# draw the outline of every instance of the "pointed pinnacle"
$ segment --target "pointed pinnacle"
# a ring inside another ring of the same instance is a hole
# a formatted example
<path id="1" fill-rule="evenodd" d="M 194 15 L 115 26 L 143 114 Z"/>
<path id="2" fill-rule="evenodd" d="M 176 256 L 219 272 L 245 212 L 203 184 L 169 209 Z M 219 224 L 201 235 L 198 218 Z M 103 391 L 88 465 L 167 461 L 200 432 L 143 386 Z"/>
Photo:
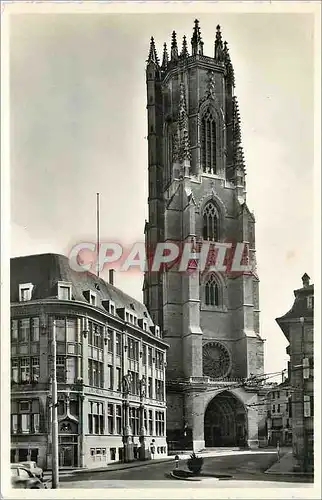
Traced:
<path id="1" fill-rule="evenodd" d="M 196 18 L 193 31 L 193 35 L 191 39 L 192 51 L 192 55 L 203 55 L 203 42 L 201 37 L 201 33 L 199 25 L 199 22 Z"/>
<path id="2" fill-rule="evenodd" d="M 176 32 L 174 30 L 172 33 L 171 51 L 171 61 L 176 61 L 178 58 L 178 49 L 176 36 Z"/>
<path id="3" fill-rule="evenodd" d="M 183 39 L 182 48 L 180 56 L 183 57 L 189 57 L 189 53 L 188 52 L 186 36 L 184 34 Z"/>
<path id="4" fill-rule="evenodd" d="M 231 61 L 228 46 L 228 44 L 225 40 L 224 44 L 223 55 L 223 59 L 225 64 L 226 70 L 227 79 L 230 84 L 234 87 L 235 85 L 235 81 L 233 65 L 232 65 Z"/>
<path id="5" fill-rule="evenodd" d="M 154 37 L 151 37 L 149 54 L 148 58 L 148 62 L 153 62 L 158 65 L 159 64 L 159 60 L 157 54 L 154 41 Z"/>
<path id="6" fill-rule="evenodd" d="M 166 69 L 168 65 L 169 59 L 169 58 L 167 50 L 167 46 L 165 42 L 163 46 L 164 47 L 163 54 L 162 66 L 161 67 L 162 69 Z"/>
<path id="7" fill-rule="evenodd" d="M 215 60 L 219 62 L 223 61 L 223 46 L 222 37 L 220 29 L 220 25 L 217 25 L 216 31 L 215 48 L 215 52 L 214 56 Z"/>

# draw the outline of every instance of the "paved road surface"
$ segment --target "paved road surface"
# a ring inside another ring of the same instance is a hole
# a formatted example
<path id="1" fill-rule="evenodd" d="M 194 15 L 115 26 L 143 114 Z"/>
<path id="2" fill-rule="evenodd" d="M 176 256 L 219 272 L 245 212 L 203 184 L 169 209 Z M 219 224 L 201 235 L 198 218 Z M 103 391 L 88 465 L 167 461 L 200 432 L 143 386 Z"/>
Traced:
<path id="1" fill-rule="evenodd" d="M 238 454 L 227 456 L 205 457 L 204 462 L 203 472 L 211 474 L 221 474 L 232 475 L 230 479 L 221 480 L 207 479 L 197 483 L 188 481 L 173 480 L 169 474 L 174 468 L 173 462 L 144 465 L 137 467 L 121 470 L 94 472 L 80 472 L 71 476 L 61 477 L 60 488 L 99 488 L 114 487 L 119 488 L 130 487 L 134 488 L 151 487 L 193 487 L 197 486 L 220 487 L 229 487 L 238 486 L 247 487 L 245 482 L 254 487 L 262 486 L 267 487 L 290 487 L 303 482 L 303 478 L 296 476 L 289 477 L 285 476 L 275 476 L 264 474 L 264 471 L 276 461 L 276 452 L 270 452 L 256 453 L 250 452 L 246 454 Z M 180 468 L 185 468 L 186 461 L 181 461 Z"/>

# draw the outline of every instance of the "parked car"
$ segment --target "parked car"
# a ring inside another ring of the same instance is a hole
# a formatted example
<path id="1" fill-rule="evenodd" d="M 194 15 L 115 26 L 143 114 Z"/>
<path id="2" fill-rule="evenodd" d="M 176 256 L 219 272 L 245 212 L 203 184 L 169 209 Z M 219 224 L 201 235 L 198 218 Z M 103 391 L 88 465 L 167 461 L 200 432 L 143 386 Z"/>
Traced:
<path id="1" fill-rule="evenodd" d="M 25 468 L 31 471 L 35 476 L 41 480 L 43 480 L 44 474 L 43 475 L 43 470 L 39 467 L 38 467 L 36 462 L 32 461 L 22 461 L 24 462 L 19 462 L 20 465 Z"/>
<path id="2" fill-rule="evenodd" d="M 33 474 L 29 469 L 25 468 L 19 464 L 11 464 L 11 483 L 13 488 L 18 489 L 46 489 L 46 485 L 35 476 Z"/>

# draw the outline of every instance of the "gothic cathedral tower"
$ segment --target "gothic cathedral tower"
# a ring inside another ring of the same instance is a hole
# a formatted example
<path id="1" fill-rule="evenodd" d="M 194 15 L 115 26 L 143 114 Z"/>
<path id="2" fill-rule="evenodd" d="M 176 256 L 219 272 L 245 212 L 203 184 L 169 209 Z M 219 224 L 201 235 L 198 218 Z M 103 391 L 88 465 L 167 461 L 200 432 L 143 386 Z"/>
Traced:
<path id="1" fill-rule="evenodd" d="M 177 265 L 156 271 L 147 270 L 144 281 L 144 301 L 154 321 L 162 327 L 164 338 L 170 345 L 167 362 L 167 401 L 168 409 L 167 432 L 169 448 L 193 447 L 196 452 L 206 446 L 258 446 L 258 414 L 256 406 L 258 385 L 250 382 L 253 376 L 263 374 L 263 342 L 259 333 L 259 319 L 258 278 L 256 273 L 254 217 L 246 205 L 245 167 L 241 142 L 240 119 L 237 100 L 234 94 L 234 72 L 226 42 L 222 42 L 221 27 L 217 26 L 213 57 L 204 56 L 199 23 L 196 19 L 191 40 L 191 55 L 185 36 L 180 51 L 173 31 L 170 56 L 165 43 L 161 65 L 152 38 L 146 70 L 147 92 L 149 180 L 149 217 L 145 227 L 145 235 L 148 252 L 154 251 L 157 242 L 211 242 L 244 242 L 253 272 L 207 272 L 207 268 L 202 272 L 180 272 Z"/>

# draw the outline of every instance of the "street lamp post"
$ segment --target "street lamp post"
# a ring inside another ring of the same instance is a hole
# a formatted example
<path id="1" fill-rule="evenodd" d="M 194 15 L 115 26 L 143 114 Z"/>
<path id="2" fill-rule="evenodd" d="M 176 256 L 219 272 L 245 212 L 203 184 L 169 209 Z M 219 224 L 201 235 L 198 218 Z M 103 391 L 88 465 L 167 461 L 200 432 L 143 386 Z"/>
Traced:
<path id="1" fill-rule="evenodd" d="M 52 370 L 52 488 L 56 490 L 59 486 L 59 467 L 58 444 L 58 418 L 57 385 L 57 380 L 56 357 L 56 323 L 54 319 L 53 323 L 52 340 L 52 361 L 53 365 Z"/>

